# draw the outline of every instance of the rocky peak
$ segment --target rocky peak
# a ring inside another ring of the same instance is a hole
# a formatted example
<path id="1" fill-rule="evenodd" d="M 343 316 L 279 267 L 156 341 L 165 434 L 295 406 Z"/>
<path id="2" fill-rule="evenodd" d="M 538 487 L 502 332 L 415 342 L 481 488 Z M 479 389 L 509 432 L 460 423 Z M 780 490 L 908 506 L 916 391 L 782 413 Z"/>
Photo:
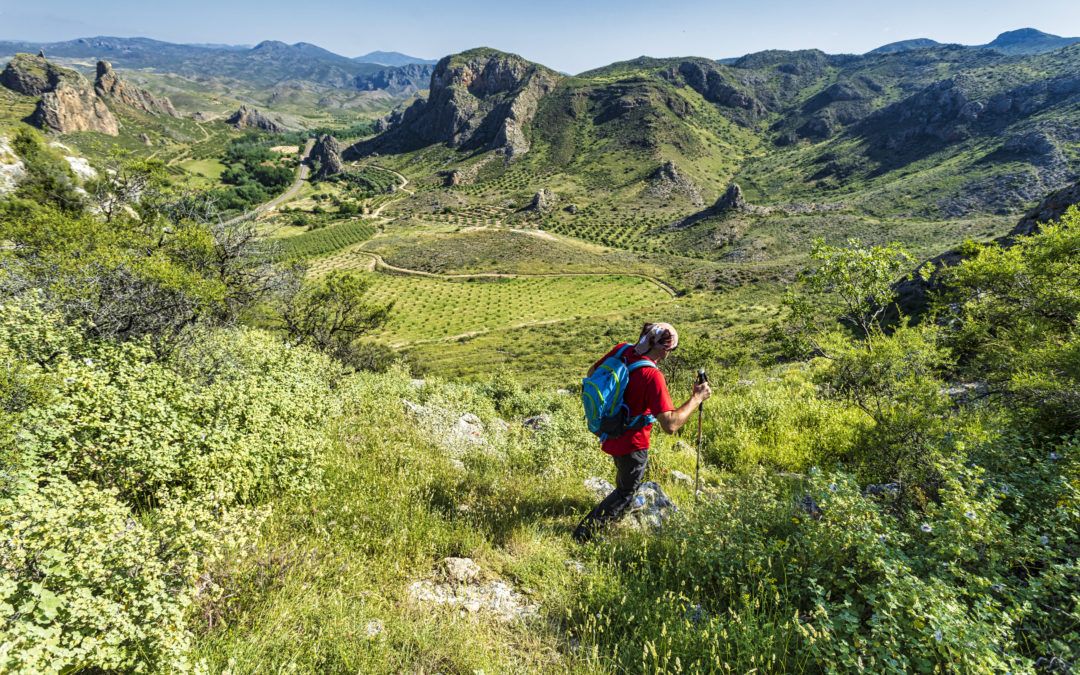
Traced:
<path id="1" fill-rule="evenodd" d="M 484 48 L 443 58 L 432 71 L 428 99 L 412 104 L 382 136 L 354 147 L 358 154 L 384 149 L 397 150 L 413 149 L 440 142 L 454 148 L 474 150 L 501 150 L 510 158 L 528 151 L 530 145 L 524 130 L 535 114 L 541 98 L 552 90 L 561 78 L 557 73 L 515 55 Z"/>
<path id="2" fill-rule="evenodd" d="M 692 204 L 701 207 L 704 203 L 702 196 L 694 183 L 686 176 L 681 173 L 673 161 L 669 160 L 652 172 L 648 179 L 648 185 L 645 192 L 649 196 L 668 200 L 672 195 L 680 194 L 688 198 Z"/>
<path id="3" fill-rule="evenodd" d="M 140 88 L 126 83 L 116 74 L 109 62 L 100 60 L 97 64 L 97 73 L 95 83 L 95 91 L 99 96 L 150 114 L 180 117 L 169 99 L 165 97 L 159 98 Z"/>
<path id="4" fill-rule="evenodd" d="M 229 117 L 225 122 L 234 126 L 239 129 L 256 129 L 266 131 L 273 133 L 281 133 L 286 131 L 286 127 L 277 119 L 268 116 L 255 108 L 249 108 L 245 105 L 241 105 L 238 110 Z"/>
<path id="5" fill-rule="evenodd" d="M 715 212 L 742 211 L 748 211 L 748 206 L 740 186 L 736 183 L 732 183 L 721 197 L 715 203 L 712 210 Z"/>
<path id="6" fill-rule="evenodd" d="M 56 88 L 61 81 L 72 79 L 78 76 L 76 72 L 58 67 L 46 60 L 43 55 L 36 56 L 25 53 L 19 53 L 14 56 L 0 75 L 0 84 L 13 91 L 28 96 L 39 96 Z"/>
<path id="7" fill-rule="evenodd" d="M 341 157 L 343 149 L 339 141 L 333 135 L 321 135 L 313 147 L 311 155 L 312 159 L 318 163 L 318 170 L 315 175 L 315 179 L 324 179 L 344 172 L 344 167 Z"/>

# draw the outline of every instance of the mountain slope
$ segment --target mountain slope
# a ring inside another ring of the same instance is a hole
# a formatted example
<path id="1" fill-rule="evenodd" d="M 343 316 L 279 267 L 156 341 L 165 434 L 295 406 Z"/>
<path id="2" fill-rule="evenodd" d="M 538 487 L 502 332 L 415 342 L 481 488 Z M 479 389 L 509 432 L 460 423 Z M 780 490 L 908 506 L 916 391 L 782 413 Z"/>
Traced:
<path id="1" fill-rule="evenodd" d="M 431 65 L 435 65 L 438 60 L 420 58 L 394 51 L 373 51 L 366 54 L 355 57 L 353 60 L 364 63 L 372 63 L 385 66 L 403 66 L 412 64 Z"/>

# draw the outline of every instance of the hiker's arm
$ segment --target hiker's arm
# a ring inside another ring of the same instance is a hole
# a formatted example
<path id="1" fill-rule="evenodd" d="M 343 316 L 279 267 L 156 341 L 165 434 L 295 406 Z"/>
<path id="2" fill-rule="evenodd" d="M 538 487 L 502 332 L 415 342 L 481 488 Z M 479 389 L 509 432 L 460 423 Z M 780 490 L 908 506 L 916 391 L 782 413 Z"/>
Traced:
<path id="1" fill-rule="evenodd" d="M 674 410 L 656 415 L 657 420 L 664 432 L 672 434 L 678 431 L 689 419 L 698 406 L 711 396 L 711 389 L 707 383 L 694 384 L 694 389 L 692 395 L 685 403 Z"/>

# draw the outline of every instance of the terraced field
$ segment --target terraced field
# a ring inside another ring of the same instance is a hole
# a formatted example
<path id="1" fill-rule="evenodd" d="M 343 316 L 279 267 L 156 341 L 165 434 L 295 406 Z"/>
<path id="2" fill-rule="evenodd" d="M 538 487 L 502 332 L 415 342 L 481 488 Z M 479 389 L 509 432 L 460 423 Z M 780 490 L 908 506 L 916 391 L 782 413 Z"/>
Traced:
<path id="1" fill-rule="evenodd" d="M 450 280 L 378 273 L 372 276 L 375 282 L 369 298 L 376 302 L 395 302 L 395 309 L 387 325 L 372 337 L 396 347 L 480 334 L 493 330 L 615 313 L 651 306 L 670 300 L 670 296 L 654 283 L 641 278 L 617 275 L 565 277 L 517 277 Z"/>

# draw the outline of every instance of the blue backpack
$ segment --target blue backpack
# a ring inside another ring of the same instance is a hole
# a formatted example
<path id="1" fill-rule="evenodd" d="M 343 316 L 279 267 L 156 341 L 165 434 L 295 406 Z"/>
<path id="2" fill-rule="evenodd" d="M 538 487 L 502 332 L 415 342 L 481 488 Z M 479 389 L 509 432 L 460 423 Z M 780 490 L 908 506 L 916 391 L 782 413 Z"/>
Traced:
<path id="1" fill-rule="evenodd" d="M 602 441 L 621 436 L 629 431 L 639 429 L 655 422 L 653 415 L 639 415 L 630 417 L 628 408 L 623 401 L 626 388 L 629 382 L 630 373 L 640 368 L 656 367 L 655 363 L 647 359 L 638 360 L 628 366 L 623 357 L 630 344 L 625 344 L 614 355 L 604 360 L 589 377 L 584 378 L 582 382 L 582 401 L 589 430 Z"/>

